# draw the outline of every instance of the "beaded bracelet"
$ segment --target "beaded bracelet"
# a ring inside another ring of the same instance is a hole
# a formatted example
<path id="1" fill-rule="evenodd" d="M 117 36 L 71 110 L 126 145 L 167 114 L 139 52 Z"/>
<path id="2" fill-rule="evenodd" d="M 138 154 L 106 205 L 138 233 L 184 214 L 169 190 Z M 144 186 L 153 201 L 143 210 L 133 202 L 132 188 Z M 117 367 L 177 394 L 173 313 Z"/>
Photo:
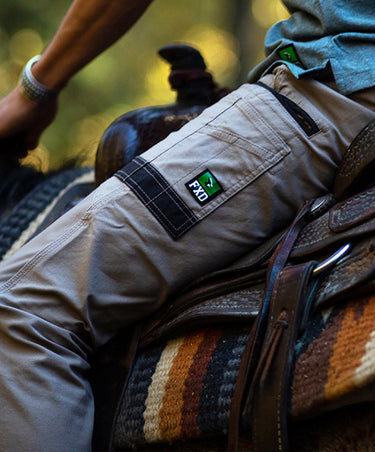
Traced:
<path id="1" fill-rule="evenodd" d="M 42 104 L 47 102 L 54 98 L 57 94 L 57 91 L 46 87 L 35 79 L 31 71 L 32 66 L 41 58 L 41 55 L 37 55 L 28 61 L 22 73 L 20 82 L 20 86 L 24 95 L 31 100 L 37 103 Z"/>

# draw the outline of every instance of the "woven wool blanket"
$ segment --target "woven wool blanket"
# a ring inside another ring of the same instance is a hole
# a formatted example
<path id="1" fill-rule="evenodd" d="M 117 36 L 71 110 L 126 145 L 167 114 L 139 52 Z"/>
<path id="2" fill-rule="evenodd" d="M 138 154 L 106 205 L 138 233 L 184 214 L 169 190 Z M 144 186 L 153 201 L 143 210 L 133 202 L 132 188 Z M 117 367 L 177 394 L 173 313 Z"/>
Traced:
<path id="1" fill-rule="evenodd" d="M 33 236 L 46 218 L 62 198 L 66 194 L 76 187 L 82 184 L 94 184 L 94 171 L 88 167 L 74 168 L 59 172 L 48 178 L 39 184 L 24 197 L 6 217 L 1 219 L 0 224 L 0 260 L 5 260 L 15 252 Z M 64 206 L 65 210 L 69 210 L 75 201 L 72 197 L 69 205 Z"/>
<path id="2" fill-rule="evenodd" d="M 232 397 L 240 362 L 250 329 L 236 326 L 215 327 L 197 330 L 145 349 L 138 354 L 123 398 L 115 433 L 114 449 L 135 448 L 153 444 L 198 438 L 223 437 L 224 443 L 227 432 Z M 342 398 L 352 396 L 359 390 L 371 385 L 375 378 L 375 295 L 349 301 L 344 305 L 313 315 L 303 336 L 296 346 L 296 360 L 291 385 L 291 416 L 296 419 L 329 409 L 335 402 L 339 405 Z"/>

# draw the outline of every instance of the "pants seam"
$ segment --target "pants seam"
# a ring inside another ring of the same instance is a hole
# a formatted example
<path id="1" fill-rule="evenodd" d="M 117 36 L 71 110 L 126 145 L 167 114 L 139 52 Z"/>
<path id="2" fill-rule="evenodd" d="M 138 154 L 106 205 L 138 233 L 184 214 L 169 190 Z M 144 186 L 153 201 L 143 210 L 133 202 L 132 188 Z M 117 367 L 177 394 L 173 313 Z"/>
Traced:
<path id="1" fill-rule="evenodd" d="M 20 270 L 0 286 L 0 293 L 2 293 L 9 290 L 13 287 L 28 273 L 41 261 L 58 247 L 62 243 L 68 239 L 72 234 L 83 226 L 87 222 L 89 218 L 89 214 L 87 214 L 82 218 L 65 233 L 59 238 L 54 241 L 48 245 L 42 250 L 31 258 L 27 263 L 22 266 Z"/>

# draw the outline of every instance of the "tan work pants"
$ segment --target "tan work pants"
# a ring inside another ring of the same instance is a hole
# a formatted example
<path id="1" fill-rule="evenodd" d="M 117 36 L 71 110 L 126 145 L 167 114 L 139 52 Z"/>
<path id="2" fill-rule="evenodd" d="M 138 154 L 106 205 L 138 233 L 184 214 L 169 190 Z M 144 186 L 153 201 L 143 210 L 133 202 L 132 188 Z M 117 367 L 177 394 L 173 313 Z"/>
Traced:
<path id="1" fill-rule="evenodd" d="M 375 89 L 369 90 L 348 100 L 326 85 L 311 80 L 301 81 L 294 79 L 285 67 L 281 66 L 261 81 L 273 90 L 263 86 L 246 84 L 207 110 L 200 116 L 131 163 L 0 266 L 0 451 L 90 451 L 94 407 L 91 389 L 86 377 L 91 353 L 119 330 L 157 309 L 169 295 L 201 275 L 225 266 L 288 224 L 302 202 L 330 190 L 337 167 L 354 136 L 375 116 Z"/>

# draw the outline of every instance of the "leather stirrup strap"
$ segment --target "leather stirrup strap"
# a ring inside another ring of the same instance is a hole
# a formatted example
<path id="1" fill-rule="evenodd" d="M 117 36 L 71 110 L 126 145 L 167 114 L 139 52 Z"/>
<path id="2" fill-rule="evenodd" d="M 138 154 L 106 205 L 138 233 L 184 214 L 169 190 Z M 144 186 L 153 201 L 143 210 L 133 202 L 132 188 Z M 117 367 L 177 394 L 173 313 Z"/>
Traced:
<path id="1" fill-rule="evenodd" d="M 303 322 L 308 316 L 318 283 L 318 279 L 310 277 L 316 265 L 316 261 L 300 265 L 287 267 L 279 273 L 272 296 L 265 337 L 261 355 L 252 383 L 253 399 L 251 414 L 252 444 L 254 451 L 281 452 L 287 452 L 288 446 L 287 425 L 289 401 L 289 382 L 293 361 L 295 344 L 297 339 L 304 327 Z"/>
<path id="2" fill-rule="evenodd" d="M 257 367 L 265 332 L 265 326 L 267 321 L 270 301 L 278 273 L 282 270 L 286 263 L 295 242 L 298 237 L 299 233 L 308 221 L 312 206 L 315 201 L 307 201 L 299 210 L 294 221 L 283 237 L 281 241 L 270 259 L 269 270 L 267 276 L 266 293 L 260 311 L 251 331 L 242 357 L 232 400 L 229 423 L 227 450 L 231 452 L 236 452 L 238 444 L 239 428 L 241 414 L 247 413 L 251 404 L 252 393 L 250 389 L 253 376 Z"/>
<path id="3" fill-rule="evenodd" d="M 267 277 L 265 297 L 256 320 L 255 333 L 252 339 L 252 345 L 249 358 L 247 364 L 247 388 L 244 388 L 245 399 L 242 406 L 244 411 L 245 416 L 251 408 L 251 404 L 253 396 L 251 383 L 257 367 L 265 334 L 271 298 L 273 293 L 274 287 L 278 274 L 285 266 L 291 251 L 300 232 L 307 223 L 309 219 L 309 215 L 313 201 L 307 201 L 300 209 L 295 219 L 290 227 L 285 234 L 282 240 L 276 249 L 270 261 Z"/>

